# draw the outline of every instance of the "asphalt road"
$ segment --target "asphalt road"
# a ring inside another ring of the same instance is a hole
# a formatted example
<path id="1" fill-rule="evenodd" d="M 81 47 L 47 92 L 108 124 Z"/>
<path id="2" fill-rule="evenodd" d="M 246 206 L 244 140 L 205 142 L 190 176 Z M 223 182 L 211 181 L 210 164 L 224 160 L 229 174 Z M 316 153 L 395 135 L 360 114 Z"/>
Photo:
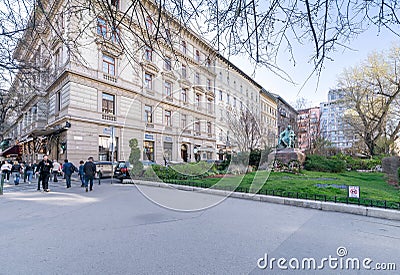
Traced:
<path id="1" fill-rule="evenodd" d="M 299 274 L 400 274 L 400 222 L 329 212 L 237 199 L 227 199 L 213 207 L 198 211 L 176 211 L 164 208 L 149 200 L 133 185 L 109 184 L 108 180 L 99 185 L 95 185 L 94 192 L 85 193 L 78 182 L 74 182 L 72 189 L 66 189 L 63 183 L 51 184 L 51 193 L 36 192 L 35 185 L 6 186 L 4 195 L 0 197 L 0 274 L 250 274 L 283 274 L 283 270 L 278 267 L 278 260 L 273 261 L 271 270 L 270 258 L 285 258 L 280 261 L 282 268 L 287 267 L 284 273 Z M 377 263 L 395 263 L 397 271 L 379 271 L 367 270 L 361 266 L 366 257 L 372 260 L 365 266 L 375 268 Z M 347 258 L 358 258 L 361 265 L 360 270 L 345 270 Z M 316 262 L 316 270 L 302 270 L 310 267 L 305 259 L 314 258 Z M 167 189 L 158 189 L 159 193 L 173 200 L 173 193 Z M 265 253 L 268 257 L 268 265 L 264 270 L 257 267 L 265 264 Z M 342 257 L 337 256 L 339 246 L 343 248 L 338 253 L 348 252 Z M 297 258 L 299 269 L 294 270 Z"/>

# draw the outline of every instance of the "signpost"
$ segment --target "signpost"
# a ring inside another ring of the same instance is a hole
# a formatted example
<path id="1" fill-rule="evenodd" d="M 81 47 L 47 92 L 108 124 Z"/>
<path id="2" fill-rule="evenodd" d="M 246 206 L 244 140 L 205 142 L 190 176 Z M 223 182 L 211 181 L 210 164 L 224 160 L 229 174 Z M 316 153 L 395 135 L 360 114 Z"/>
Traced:
<path id="1" fill-rule="evenodd" d="M 358 186 L 348 186 L 348 197 L 351 198 L 360 198 L 360 187 Z"/>

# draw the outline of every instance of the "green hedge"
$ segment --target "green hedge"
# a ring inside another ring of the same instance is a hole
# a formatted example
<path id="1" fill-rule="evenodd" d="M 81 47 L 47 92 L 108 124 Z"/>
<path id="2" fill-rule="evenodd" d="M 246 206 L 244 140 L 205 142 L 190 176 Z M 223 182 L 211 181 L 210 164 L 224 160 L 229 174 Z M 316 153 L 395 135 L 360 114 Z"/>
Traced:
<path id="1" fill-rule="evenodd" d="M 338 155 L 332 157 L 332 159 L 338 159 L 342 160 L 346 162 L 346 166 L 348 169 L 355 170 L 371 170 L 375 168 L 377 167 L 375 166 L 381 165 L 383 156 L 374 156 L 374 157 L 370 159 L 366 159 L 356 158 L 346 155 L 342 154 L 338 154 Z"/>
<path id="2" fill-rule="evenodd" d="M 344 172 L 346 169 L 346 165 L 345 161 L 338 159 L 331 158 L 317 155 L 308 155 L 304 164 L 304 169 L 307 170 L 311 171 L 328 172 L 337 173 Z"/>

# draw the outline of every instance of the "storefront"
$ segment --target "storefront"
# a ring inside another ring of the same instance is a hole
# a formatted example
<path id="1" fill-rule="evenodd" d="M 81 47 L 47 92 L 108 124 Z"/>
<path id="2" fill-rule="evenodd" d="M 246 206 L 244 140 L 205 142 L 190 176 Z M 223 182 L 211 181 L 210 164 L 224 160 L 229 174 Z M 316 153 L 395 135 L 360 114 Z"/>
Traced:
<path id="1" fill-rule="evenodd" d="M 146 160 L 155 162 L 155 148 L 154 135 L 152 134 L 148 134 L 146 133 L 144 137 L 143 148 L 143 160 Z"/>

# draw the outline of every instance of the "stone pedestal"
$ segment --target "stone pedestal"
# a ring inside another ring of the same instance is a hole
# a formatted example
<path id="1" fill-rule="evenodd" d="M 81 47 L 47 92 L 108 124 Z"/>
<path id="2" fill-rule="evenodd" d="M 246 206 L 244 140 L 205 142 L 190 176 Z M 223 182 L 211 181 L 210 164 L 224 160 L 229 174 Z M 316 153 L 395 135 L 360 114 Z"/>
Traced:
<path id="1" fill-rule="evenodd" d="M 279 161 L 286 165 L 287 165 L 292 161 L 298 161 L 301 166 L 305 161 L 306 156 L 300 149 L 296 148 L 284 148 L 282 149 L 278 149 L 270 154 L 269 159 L 271 158 L 275 158 L 275 160 Z"/>

